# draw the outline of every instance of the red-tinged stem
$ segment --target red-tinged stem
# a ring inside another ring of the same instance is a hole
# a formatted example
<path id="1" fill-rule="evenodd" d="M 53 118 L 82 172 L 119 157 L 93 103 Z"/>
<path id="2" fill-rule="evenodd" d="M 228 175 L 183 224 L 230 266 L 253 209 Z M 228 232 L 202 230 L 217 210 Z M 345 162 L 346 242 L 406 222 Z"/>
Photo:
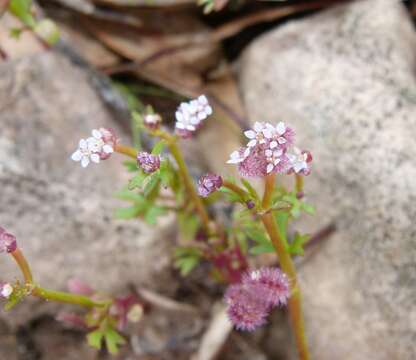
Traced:
<path id="1" fill-rule="evenodd" d="M 23 275 L 26 284 L 32 284 L 33 282 L 33 276 L 29 265 L 26 259 L 23 254 L 19 248 L 16 249 L 16 250 L 11 253 L 11 254 L 15 260 L 21 271 Z"/>
<path id="2" fill-rule="evenodd" d="M 274 175 L 269 175 L 266 179 L 265 190 L 263 200 L 263 209 L 265 213 L 261 215 L 261 219 L 264 225 L 277 254 L 282 271 L 291 279 L 290 286 L 291 294 L 288 300 L 288 304 L 289 314 L 300 360 L 309 360 L 310 358 L 305 331 L 305 327 L 302 308 L 302 302 L 300 289 L 298 284 L 296 270 L 290 254 L 287 249 L 285 242 L 280 236 L 275 218 L 272 212 L 268 211 L 271 205 L 272 194 L 274 189 L 275 177 Z"/>

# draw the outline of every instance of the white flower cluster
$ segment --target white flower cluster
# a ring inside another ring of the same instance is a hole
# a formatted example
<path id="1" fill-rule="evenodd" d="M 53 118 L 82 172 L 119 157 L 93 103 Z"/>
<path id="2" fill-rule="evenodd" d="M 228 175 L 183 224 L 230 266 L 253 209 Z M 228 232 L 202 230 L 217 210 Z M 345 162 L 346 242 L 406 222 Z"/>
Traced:
<path id="1" fill-rule="evenodd" d="M 178 109 L 175 114 L 176 120 L 176 124 L 175 126 L 177 130 L 191 132 L 195 131 L 208 116 L 212 114 L 213 110 L 209 104 L 206 95 L 202 95 L 195 99 L 190 101 L 181 103 Z"/>
<path id="2" fill-rule="evenodd" d="M 82 167 L 84 168 L 88 166 L 90 162 L 99 163 L 100 159 L 104 159 L 114 152 L 114 148 L 110 141 L 107 141 L 109 131 L 103 128 L 98 130 L 96 129 L 92 129 L 92 136 L 85 139 L 80 139 L 78 149 L 71 155 L 71 159 L 77 162 L 80 162 Z"/>

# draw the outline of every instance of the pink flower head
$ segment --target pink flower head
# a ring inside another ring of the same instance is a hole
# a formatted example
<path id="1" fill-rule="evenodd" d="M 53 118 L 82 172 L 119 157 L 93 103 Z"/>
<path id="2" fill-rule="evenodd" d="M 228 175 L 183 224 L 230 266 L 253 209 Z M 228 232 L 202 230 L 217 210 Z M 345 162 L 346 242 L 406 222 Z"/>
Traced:
<path id="1" fill-rule="evenodd" d="M 214 174 L 210 173 L 201 177 L 198 182 L 198 192 L 200 196 L 205 197 L 206 197 L 217 190 L 222 186 L 223 182 L 221 176 Z"/>
<path id="2" fill-rule="evenodd" d="M 245 131 L 244 134 L 249 140 L 246 146 L 232 153 L 227 163 L 234 164 L 238 164 L 240 174 L 244 177 L 263 177 L 272 173 L 287 173 L 294 166 L 293 163 L 297 161 L 293 156 L 289 158 L 288 149 L 294 142 L 294 131 L 281 122 L 274 126 L 268 123 L 264 123 L 256 122 L 252 129 Z M 296 165 L 297 170 L 300 165 Z M 306 175 L 307 171 L 303 170 Z"/>
<path id="3" fill-rule="evenodd" d="M 158 170 L 160 167 L 160 156 L 147 153 L 148 152 L 139 152 L 137 155 L 137 161 L 138 165 L 144 172 L 149 174 L 154 172 Z"/>
<path id="4" fill-rule="evenodd" d="M 242 283 L 251 286 L 258 286 L 261 296 L 268 306 L 272 307 L 280 305 L 285 305 L 289 296 L 289 282 L 287 276 L 278 268 L 272 268 L 262 268 L 258 270 L 253 270 L 245 274 L 242 279 Z"/>
<path id="5" fill-rule="evenodd" d="M 259 298 L 252 287 L 245 286 L 242 284 L 233 284 L 227 290 L 225 296 L 225 300 L 228 306 L 227 313 L 230 320 L 238 331 L 239 330 L 252 331 L 266 323 L 266 319 L 270 311 L 269 307 L 262 301 Z"/>
<path id="6" fill-rule="evenodd" d="M 2 297 L 8 299 L 13 292 L 13 286 L 9 283 L 4 283 L 0 282 L 0 297 Z"/>
<path id="7" fill-rule="evenodd" d="M 201 126 L 203 121 L 213 112 L 211 106 L 209 105 L 207 97 L 204 95 L 202 95 L 197 98 L 190 101 L 181 103 L 177 110 L 175 114 L 176 120 L 175 128 L 178 135 L 183 138 L 187 138 L 191 137 L 193 133 Z"/>
<path id="8" fill-rule="evenodd" d="M 293 173 L 304 175 L 306 176 L 310 174 L 311 170 L 312 154 L 308 151 L 304 150 L 302 151 L 295 146 L 292 153 L 287 152 L 287 156 L 289 160 L 290 169 L 289 167 L 288 173 Z"/>
<path id="9" fill-rule="evenodd" d="M 143 119 L 144 123 L 145 126 L 150 129 L 154 130 L 159 128 L 162 121 L 161 115 L 153 113 L 147 113 L 149 114 L 145 114 Z"/>
<path id="10" fill-rule="evenodd" d="M 4 252 L 11 253 L 15 251 L 17 247 L 17 243 L 16 238 L 15 236 L 7 232 L 4 228 L 0 227 L 0 253 Z"/>

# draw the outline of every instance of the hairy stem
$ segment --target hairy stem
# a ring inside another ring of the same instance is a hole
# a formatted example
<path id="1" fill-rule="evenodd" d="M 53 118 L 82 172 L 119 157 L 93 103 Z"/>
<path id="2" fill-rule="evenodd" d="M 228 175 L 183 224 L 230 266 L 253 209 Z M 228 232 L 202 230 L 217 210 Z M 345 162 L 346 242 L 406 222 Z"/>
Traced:
<path id="1" fill-rule="evenodd" d="M 299 356 L 300 360 L 307 360 L 311 357 L 309 355 L 307 341 L 305 333 L 305 327 L 302 309 L 302 303 L 301 294 L 297 279 L 296 270 L 294 264 L 283 239 L 281 237 L 279 233 L 276 221 L 272 212 L 267 211 L 270 207 L 274 187 L 275 175 L 269 175 L 266 179 L 265 190 L 263 200 L 263 206 L 265 213 L 261 215 L 261 219 L 264 225 L 274 247 L 279 260 L 280 266 L 283 272 L 289 277 L 291 294 L 288 300 L 288 304 L 289 314 Z"/>

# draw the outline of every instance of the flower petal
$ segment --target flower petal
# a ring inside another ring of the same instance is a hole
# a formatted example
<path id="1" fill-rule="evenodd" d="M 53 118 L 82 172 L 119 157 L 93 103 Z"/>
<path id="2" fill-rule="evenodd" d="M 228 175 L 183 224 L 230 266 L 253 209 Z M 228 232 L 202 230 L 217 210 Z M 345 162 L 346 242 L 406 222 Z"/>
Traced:
<path id="1" fill-rule="evenodd" d="M 244 132 L 244 135 L 249 139 L 255 139 L 256 137 L 256 132 L 252 130 L 248 130 Z"/>
<path id="2" fill-rule="evenodd" d="M 99 163 L 100 161 L 100 157 L 99 155 L 94 153 L 95 154 L 91 154 L 90 157 L 91 161 L 95 163 Z"/>
<path id="3" fill-rule="evenodd" d="M 93 129 L 92 132 L 92 136 L 97 139 L 101 139 L 103 135 L 102 134 L 99 130 L 95 129 Z"/>
<path id="4" fill-rule="evenodd" d="M 80 161 L 83 155 L 81 151 L 80 150 L 76 150 L 71 156 L 71 158 L 72 160 L 77 162 Z"/>
<path id="5" fill-rule="evenodd" d="M 112 146 L 107 144 L 106 143 L 103 147 L 104 154 L 105 153 L 110 154 L 114 152 L 114 150 Z"/>
<path id="6" fill-rule="evenodd" d="M 279 135 L 283 135 L 286 131 L 286 127 L 284 123 L 283 122 L 279 122 L 276 126 L 276 130 Z"/>
<path id="7" fill-rule="evenodd" d="M 90 161 L 88 157 L 89 156 L 86 156 L 84 155 L 81 160 L 81 166 L 84 168 L 86 168 L 88 165 Z"/>

